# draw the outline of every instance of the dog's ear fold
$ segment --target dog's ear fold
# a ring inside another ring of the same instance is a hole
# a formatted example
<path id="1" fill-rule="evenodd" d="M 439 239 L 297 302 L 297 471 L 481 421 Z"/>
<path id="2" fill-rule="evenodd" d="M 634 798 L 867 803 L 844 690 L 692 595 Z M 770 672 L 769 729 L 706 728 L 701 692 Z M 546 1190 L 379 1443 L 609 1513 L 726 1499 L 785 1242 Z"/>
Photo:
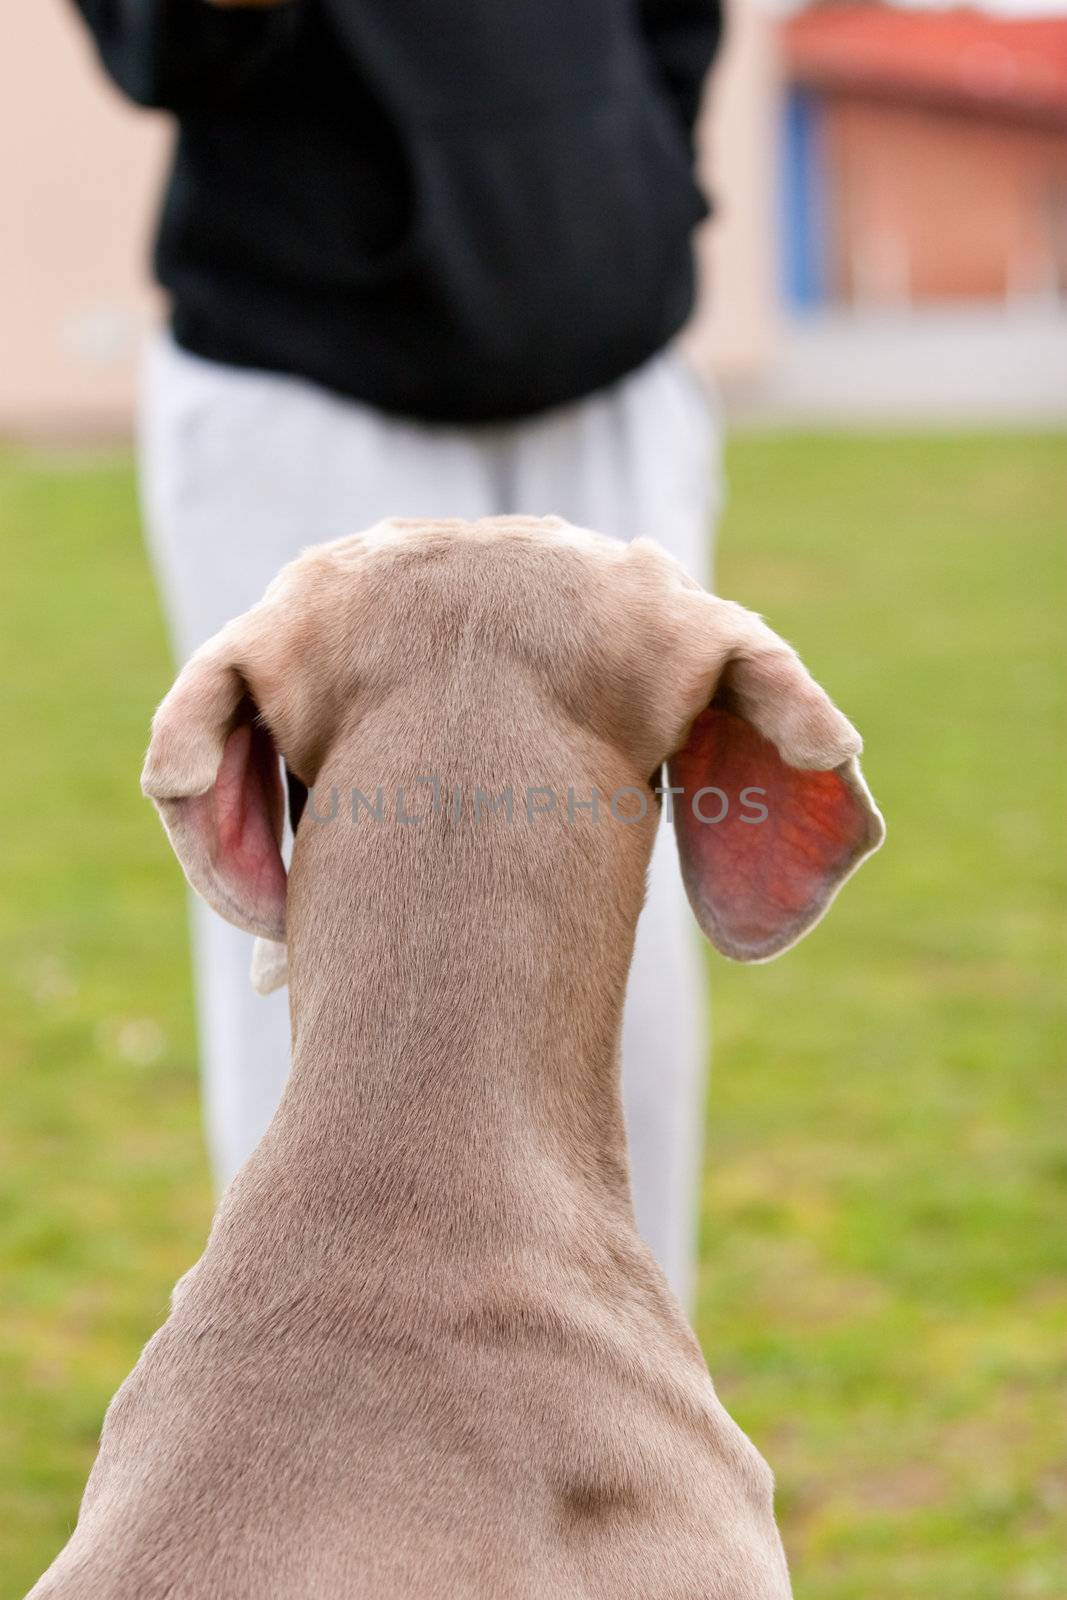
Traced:
<path id="1" fill-rule="evenodd" d="M 288 943 L 259 937 L 254 942 L 250 973 L 251 986 L 260 994 L 268 995 L 288 984 Z M 307 803 L 308 787 L 287 766 L 285 772 L 290 828 L 294 839 Z"/>
<path id="2" fill-rule="evenodd" d="M 252 697 L 248 664 L 255 642 L 246 617 L 226 627 L 192 656 L 156 712 L 141 781 L 142 791 L 155 802 L 174 849 L 190 883 L 219 914 L 237 926 L 273 941 L 284 940 L 287 876 L 281 853 L 284 806 L 277 750 Z"/>
<path id="3" fill-rule="evenodd" d="M 693 598 L 709 674 L 706 707 L 691 725 L 686 744 L 669 759 L 670 785 L 681 790 L 672 807 L 684 882 L 694 913 L 706 937 L 725 955 L 743 961 L 764 961 L 792 946 L 819 920 L 843 882 L 883 842 L 885 826 L 864 782 L 857 759 L 863 744 L 858 733 L 810 676 L 793 650 L 755 616 L 742 608 L 702 594 Z"/>

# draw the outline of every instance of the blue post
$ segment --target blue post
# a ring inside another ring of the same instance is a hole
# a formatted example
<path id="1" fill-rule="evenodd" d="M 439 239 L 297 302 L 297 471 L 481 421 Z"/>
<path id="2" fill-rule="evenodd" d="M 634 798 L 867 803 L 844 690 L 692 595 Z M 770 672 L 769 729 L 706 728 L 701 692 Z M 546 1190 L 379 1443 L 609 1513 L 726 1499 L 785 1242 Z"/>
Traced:
<path id="1" fill-rule="evenodd" d="M 783 292 L 787 304 L 797 310 L 811 309 L 825 302 L 828 294 L 826 185 L 822 142 L 820 136 L 820 106 L 817 96 L 801 88 L 791 88 L 787 93 L 784 107 L 780 193 Z"/>

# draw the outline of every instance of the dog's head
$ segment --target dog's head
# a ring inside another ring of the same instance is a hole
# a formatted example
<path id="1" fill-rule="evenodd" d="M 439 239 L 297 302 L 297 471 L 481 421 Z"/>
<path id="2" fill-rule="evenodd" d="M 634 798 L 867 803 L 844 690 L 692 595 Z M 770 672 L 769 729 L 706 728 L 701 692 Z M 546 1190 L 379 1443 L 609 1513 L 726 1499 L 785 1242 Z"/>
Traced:
<path id="1" fill-rule="evenodd" d="M 762 961 L 789 947 L 817 921 L 846 877 L 883 841 L 883 823 L 859 772 L 860 737 L 783 641 L 754 614 L 704 592 L 652 542 L 620 544 L 553 519 L 500 518 L 477 523 L 387 522 L 355 537 L 311 549 L 282 571 L 261 602 L 194 653 L 158 709 L 142 777 L 191 884 L 223 917 L 269 941 L 285 938 L 287 878 L 280 850 L 284 810 L 279 754 L 299 784 L 311 789 L 362 724 L 396 725 L 398 739 L 416 738 L 430 716 L 475 765 L 480 741 L 510 716 L 515 733 L 583 752 L 572 786 L 585 799 L 591 788 L 649 790 L 667 763 L 670 811 L 690 902 L 706 937 L 728 957 Z M 423 725 L 412 721 L 411 705 L 423 707 Z"/>

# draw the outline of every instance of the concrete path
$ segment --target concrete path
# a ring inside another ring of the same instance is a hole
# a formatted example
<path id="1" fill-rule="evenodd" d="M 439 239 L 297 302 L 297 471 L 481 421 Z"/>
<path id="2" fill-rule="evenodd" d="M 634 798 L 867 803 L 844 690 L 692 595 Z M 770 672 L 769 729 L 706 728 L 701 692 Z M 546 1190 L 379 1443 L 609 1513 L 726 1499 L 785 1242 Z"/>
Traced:
<path id="1" fill-rule="evenodd" d="M 1067 424 L 1067 304 L 1061 308 L 990 308 L 878 312 L 828 312 L 809 315 L 786 324 L 781 331 L 776 363 L 758 384 L 726 394 L 727 415 L 732 422 L 771 425 L 784 424 L 966 426 L 1053 426 Z"/>

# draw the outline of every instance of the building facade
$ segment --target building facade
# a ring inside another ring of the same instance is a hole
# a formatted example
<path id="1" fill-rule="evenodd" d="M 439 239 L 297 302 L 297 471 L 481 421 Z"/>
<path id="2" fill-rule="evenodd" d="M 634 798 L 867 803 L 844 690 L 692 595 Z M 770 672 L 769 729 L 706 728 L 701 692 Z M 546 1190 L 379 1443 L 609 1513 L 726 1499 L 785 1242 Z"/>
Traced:
<path id="1" fill-rule="evenodd" d="M 795 15 L 781 29 L 785 91 L 783 255 L 785 291 L 792 305 L 920 306 L 946 302 L 1067 301 L 1067 19 L 1013 20 L 966 10 L 934 13 L 859 3 L 817 5 Z"/>

